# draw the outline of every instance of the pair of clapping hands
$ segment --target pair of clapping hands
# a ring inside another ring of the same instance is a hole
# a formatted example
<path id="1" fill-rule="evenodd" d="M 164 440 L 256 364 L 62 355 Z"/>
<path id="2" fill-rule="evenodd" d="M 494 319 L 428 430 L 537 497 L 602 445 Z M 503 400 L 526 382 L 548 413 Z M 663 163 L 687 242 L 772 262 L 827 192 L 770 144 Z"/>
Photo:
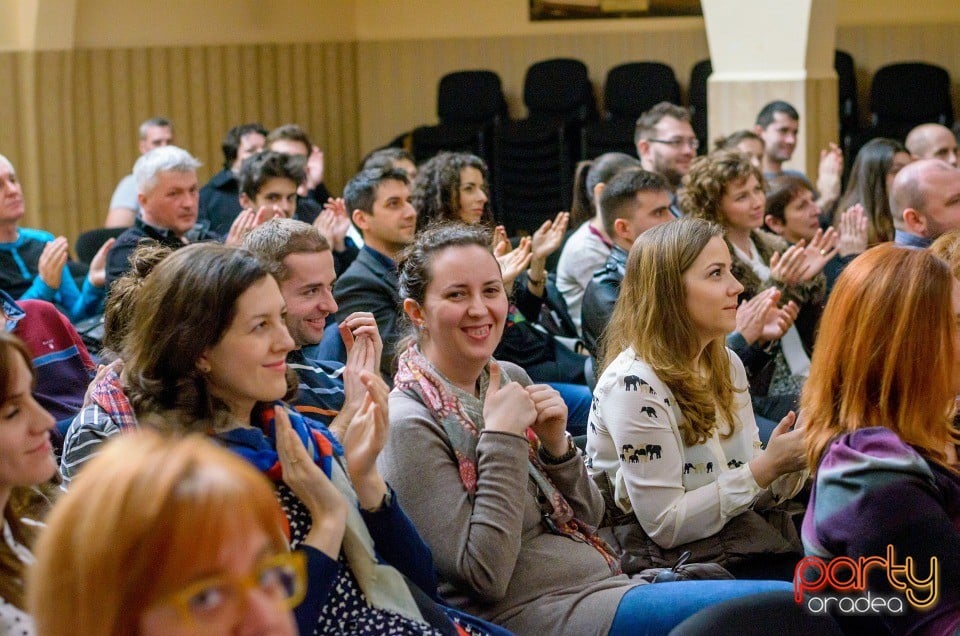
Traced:
<path id="1" fill-rule="evenodd" d="M 377 509 L 387 492 L 387 486 L 376 466 L 376 460 L 386 443 L 389 430 L 388 402 L 389 388 L 379 375 L 382 341 L 373 315 L 367 312 L 355 312 L 340 323 L 339 330 L 347 349 L 347 360 L 343 373 L 345 395 L 344 406 L 329 428 L 343 445 L 348 475 L 363 509 Z M 334 558 L 339 553 L 348 505 L 344 497 L 308 454 L 283 409 L 275 409 L 277 450 L 285 482 L 310 511 L 314 525 L 304 542 Z"/>
<path id="2" fill-rule="evenodd" d="M 494 253 L 501 267 L 505 289 L 511 290 L 514 281 L 522 272 L 529 269 L 531 279 L 542 282 L 546 274 L 545 269 L 547 257 L 561 247 L 569 222 L 569 212 L 559 212 L 555 219 L 546 221 L 529 237 L 523 237 L 516 248 L 512 248 L 503 226 L 497 226 L 494 231 L 493 243 Z"/>
<path id="3" fill-rule="evenodd" d="M 38 275 L 47 286 L 54 290 L 58 290 L 61 286 L 63 272 L 69 257 L 69 245 L 66 237 L 60 236 L 45 244 L 38 261 Z M 97 287 L 104 287 L 106 276 L 106 262 L 108 253 L 116 241 L 111 237 L 99 249 L 91 261 L 88 272 L 88 278 L 91 284 Z"/>

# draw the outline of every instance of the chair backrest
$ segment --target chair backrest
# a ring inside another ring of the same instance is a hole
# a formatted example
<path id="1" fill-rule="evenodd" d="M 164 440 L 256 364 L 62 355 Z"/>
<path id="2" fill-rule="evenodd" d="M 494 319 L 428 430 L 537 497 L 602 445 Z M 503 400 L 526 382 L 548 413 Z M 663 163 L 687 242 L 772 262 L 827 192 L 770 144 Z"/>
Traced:
<path id="1" fill-rule="evenodd" d="M 672 68 L 666 64 L 655 62 L 635 62 L 618 65 L 608 72 L 604 89 L 604 107 L 608 115 L 619 118 L 636 119 L 644 112 L 656 104 L 663 101 L 679 104 L 681 99 L 680 87 Z"/>
<path id="2" fill-rule="evenodd" d="M 931 122 L 940 123 L 949 127 L 953 122 L 953 112 L 950 91 L 950 77 L 947 71 L 941 67 L 921 62 L 892 64 L 882 67 L 875 72 L 871 86 L 871 113 L 876 124 L 893 121 L 917 124 Z"/>
<path id="3" fill-rule="evenodd" d="M 96 253 L 100 248 L 108 239 L 117 237 L 128 228 L 120 227 L 118 228 L 98 228 L 82 233 L 77 239 L 74 248 L 79 261 L 89 265 Z"/>
<path id="4" fill-rule="evenodd" d="M 495 72 L 488 70 L 472 70 L 449 73 L 441 78 L 438 88 L 437 111 L 440 121 L 447 124 L 466 123 L 486 123 L 497 119 L 506 120 L 508 112 L 500 78 Z"/>
<path id="5" fill-rule="evenodd" d="M 838 75 L 838 85 L 839 115 L 841 126 L 856 126 L 858 119 L 857 90 L 854 61 L 851 55 L 844 51 L 836 50 L 834 68 Z"/>
<path id="6" fill-rule="evenodd" d="M 535 63 L 528 68 L 524 82 L 524 101 L 531 117 L 544 116 L 559 118 L 568 121 L 577 121 L 582 122 L 597 119 L 598 113 L 593 88 L 589 78 L 586 65 L 578 60 L 566 58 L 556 58 Z"/>
<path id="7" fill-rule="evenodd" d="M 691 115 L 691 125 L 700 143 L 700 153 L 705 153 L 707 149 L 707 81 L 712 72 L 712 64 L 709 58 L 697 63 L 692 67 L 688 87 L 688 105 Z"/>

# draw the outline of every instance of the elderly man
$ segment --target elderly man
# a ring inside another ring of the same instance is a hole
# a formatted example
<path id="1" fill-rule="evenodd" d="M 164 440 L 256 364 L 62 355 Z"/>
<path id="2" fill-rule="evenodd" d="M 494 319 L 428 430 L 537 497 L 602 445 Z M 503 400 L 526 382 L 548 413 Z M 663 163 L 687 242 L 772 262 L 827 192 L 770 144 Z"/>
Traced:
<path id="1" fill-rule="evenodd" d="M 119 236 L 107 258 L 107 285 L 111 284 L 128 270 L 130 256 L 138 244 L 145 241 L 153 241 L 176 249 L 196 240 L 216 240 L 217 236 L 204 230 L 192 231 L 197 221 L 199 192 L 196 169 L 202 164 L 187 151 L 175 146 L 168 145 L 155 149 L 140 157 L 135 164 L 133 173 L 136 183 L 141 214 L 134 222 L 133 226 Z"/>
<path id="2" fill-rule="evenodd" d="M 905 144 L 914 159 L 939 159 L 948 163 L 954 167 L 958 167 L 958 145 L 955 136 L 947 127 L 934 123 L 920 124 L 911 130 L 906 139 Z"/>
<path id="3" fill-rule="evenodd" d="M 104 269 L 107 252 L 114 241 L 109 241 L 99 250 L 91 262 L 90 269 L 80 290 L 68 269 L 69 247 L 66 237 L 56 237 L 43 230 L 19 227 L 19 223 L 26 211 L 22 188 L 13 165 L 6 157 L 0 155 L 0 288 L 18 300 L 38 299 L 54 303 L 73 323 L 100 314 L 104 293 Z"/>
<path id="4" fill-rule="evenodd" d="M 134 174 L 130 174 L 123 178 L 118 184 L 112 196 L 108 213 L 104 223 L 105 227 L 131 227 L 140 210 Z M 160 117 L 154 117 L 143 122 L 139 128 L 139 138 L 138 149 L 141 155 L 145 154 L 156 148 L 172 144 L 174 137 L 173 124 L 167 119 Z"/>

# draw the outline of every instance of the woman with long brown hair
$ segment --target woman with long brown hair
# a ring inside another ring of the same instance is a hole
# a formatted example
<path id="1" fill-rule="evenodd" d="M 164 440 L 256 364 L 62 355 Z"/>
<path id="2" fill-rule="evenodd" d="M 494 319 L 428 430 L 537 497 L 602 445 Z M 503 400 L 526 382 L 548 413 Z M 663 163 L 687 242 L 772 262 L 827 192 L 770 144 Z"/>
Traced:
<path id="1" fill-rule="evenodd" d="M 789 430 L 796 420 L 792 412 L 775 428 L 764 452 L 761 448 L 742 361 L 725 346 L 725 338 L 736 326 L 737 298 L 744 288 L 731 274 L 731 257 L 719 225 L 688 217 L 647 230 L 633 245 L 604 346 L 603 371 L 595 390 L 586 446 L 592 473 L 605 488 L 609 516 L 632 531 L 624 545 L 630 555 L 650 566 L 675 560 L 688 549 L 696 560 L 717 562 L 745 578 L 790 578 L 800 552 L 797 533 L 785 534 L 757 513 L 759 496 L 773 494 L 777 502 L 795 495 L 805 479 L 800 432 Z"/>
<path id="2" fill-rule="evenodd" d="M 852 262 L 840 276 L 822 317 L 827 328 L 820 331 L 808 381 L 802 396 L 808 462 L 816 477 L 802 531 L 806 554 L 824 559 L 843 556 L 856 560 L 874 557 L 889 558 L 888 545 L 899 563 L 909 557 L 925 575 L 935 559 L 939 570 L 939 600 L 920 612 L 904 601 L 905 613 L 880 617 L 889 629 L 898 634 L 953 634 L 960 626 L 960 482 L 955 446 L 960 437 L 952 424 L 956 396 L 960 391 L 960 284 L 945 263 L 926 250 L 907 249 L 890 244 L 872 248 Z M 894 592 L 884 573 L 868 576 L 868 590 L 873 594 Z"/>
<path id="3" fill-rule="evenodd" d="M 34 631 L 33 621 L 26 612 L 24 597 L 24 581 L 26 569 L 35 561 L 30 549 L 39 531 L 39 522 L 50 501 L 37 486 L 50 480 L 57 471 L 49 434 L 54 425 L 54 418 L 40 406 L 31 394 L 35 378 L 30 353 L 19 339 L 5 332 L 0 332 L 0 440 L 0 507 L 3 511 L 2 529 L 3 539 L 0 543 L 0 633 L 11 636 L 32 635 Z"/>

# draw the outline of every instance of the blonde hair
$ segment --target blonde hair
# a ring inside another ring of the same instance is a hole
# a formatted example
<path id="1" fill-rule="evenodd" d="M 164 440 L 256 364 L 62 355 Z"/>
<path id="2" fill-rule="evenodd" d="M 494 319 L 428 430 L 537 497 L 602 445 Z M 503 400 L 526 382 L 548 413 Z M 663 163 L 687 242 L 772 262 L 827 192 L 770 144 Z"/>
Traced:
<path id="1" fill-rule="evenodd" d="M 136 634 L 141 616 L 157 599 L 188 584 L 198 571 L 216 560 L 225 542 L 259 529 L 271 539 L 271 546 L 279 552 L 287 550 L 286 519 L 267 480 L 247 462 L 198 435 L 181 438 L 165 437 L 145 429 L 109 441 L 102 452 L 88 464 L 54 508 L 35 549 L 37 561 L 28 578 L 27 602 L 40 635 L 126 636 Z"/>
<path id="2" fill-rule="evenodd" d="M 704 443 L 717 427 L 717 409 L 731 427 L 721 434 L 725 437 L 732 435 L 737 425 L 733 404 L 734 387 L 731 377 L 730 361 L 723 338 L 717 338 L 707 345 L 700 358 L 705 375 L 690 366 L 699 351 L 700 341 L 686 308 L 683 276 L 713 237 L 723 238 L 723 229 L 716 224 L 699 219 L 684 218 L 652 228 L 639 237 L 630 251 L 620 292 L 603 343 L 603 368 L 607 367 L 623 350 L 632 347 L 638 358 L 649 364 L 674 394 L 678 407 L 683 415 L 680 430 L 686 445 Z"/>
<path id="3" fill-rule="evenodd" d="M 959 439 L 950 427 L 954 401 L 953 378 L 955 321 L 951 305 L 953 278 L 947 265 L 928 251 L 883 244 L 865 252 L 846 267 L 834 287 L 822 317 L 822 323 L 830 327 L 820 330 L 800 403 L 807 423 L 804 428 L 809 466 L 815 470 L 829 442 L 839 434 L 881 425 L 894 431 L 905 442 L 925 451 L 932 458 L 943 463 L 946 445 Z"/>

